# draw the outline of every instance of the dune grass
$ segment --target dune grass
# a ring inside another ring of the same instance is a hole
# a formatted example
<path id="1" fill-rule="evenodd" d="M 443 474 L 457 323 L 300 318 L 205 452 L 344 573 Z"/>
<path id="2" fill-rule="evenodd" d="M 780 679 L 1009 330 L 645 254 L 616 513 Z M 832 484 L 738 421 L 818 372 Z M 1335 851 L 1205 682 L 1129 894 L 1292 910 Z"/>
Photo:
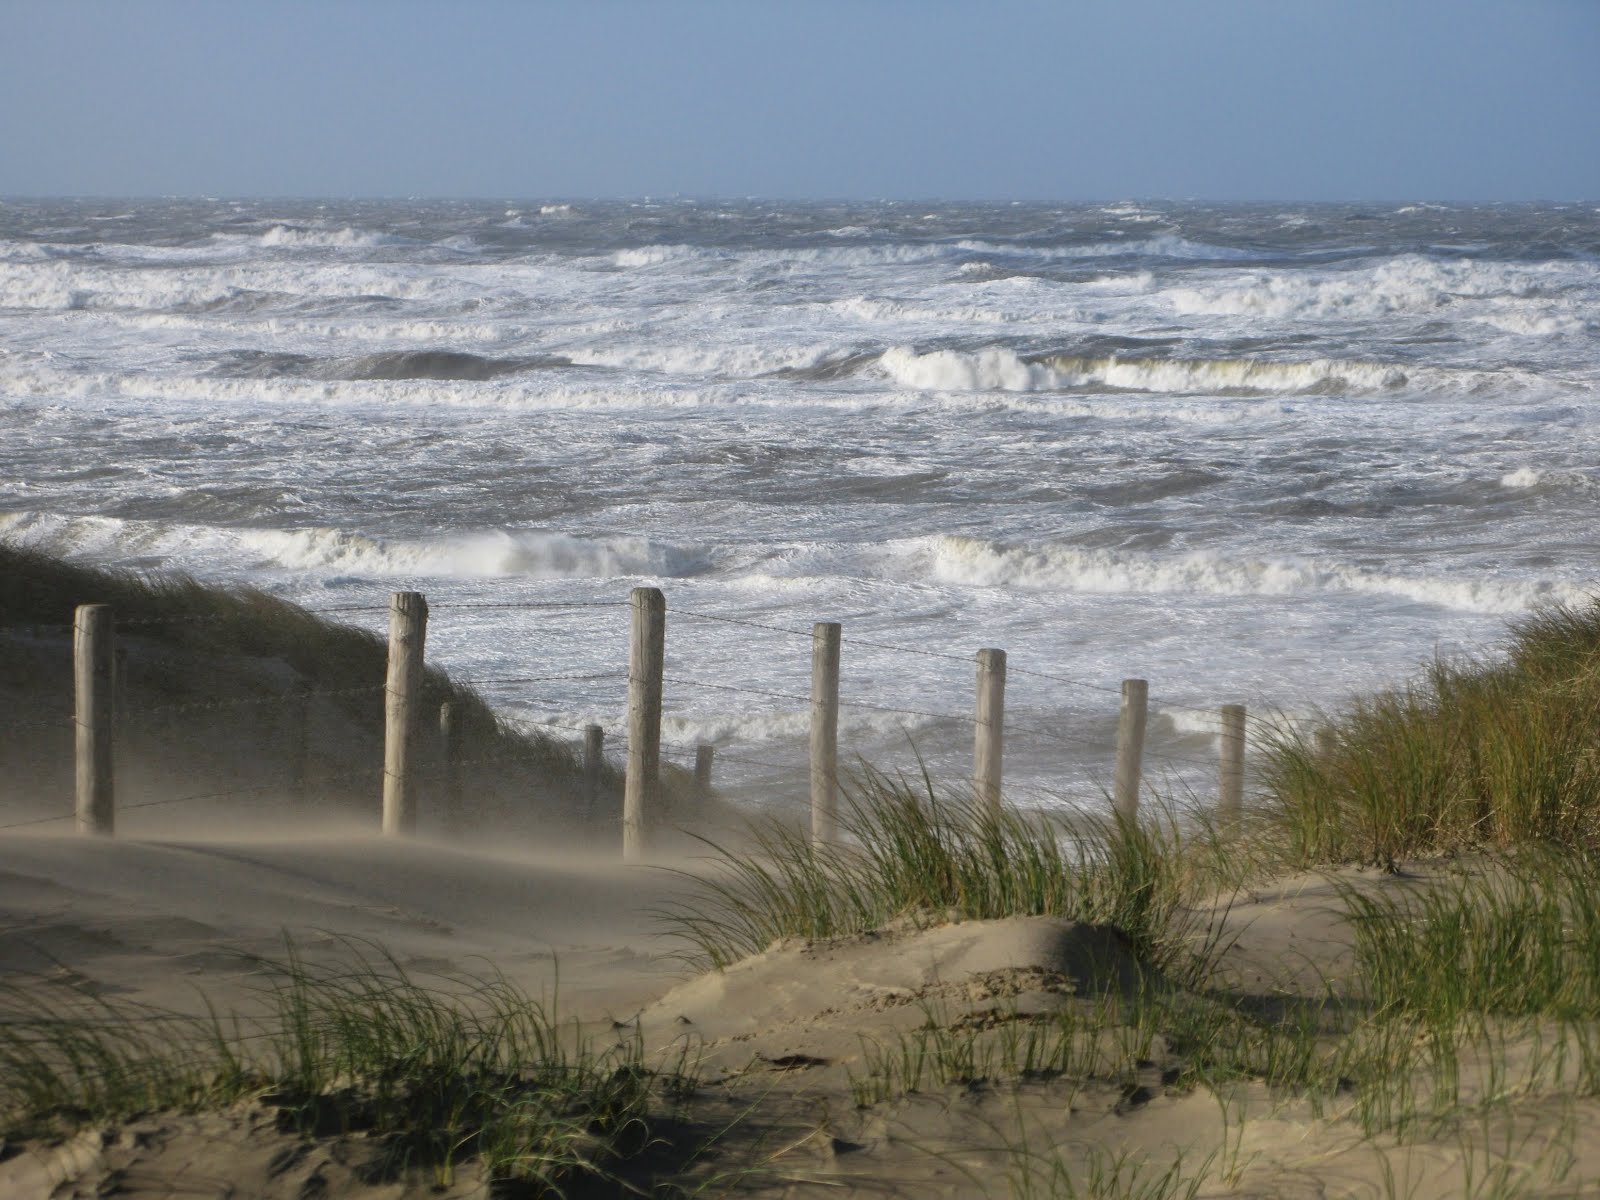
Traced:
<path id="1" fill-rule="evenodd" d="M 864 769 L 845 795 L 842 841 L 816 848 L 805 831 L 779 820 L 758 825 L 748 842 L 711 843 L 689 898 L 660 916 L 696 966 L 720 969 L 779 940 L 840 938 L 890 926 L 1045 914 L 1115 928 L 1149 972 L 1132 991 L 1093 990 L 1045 1014 L 994 1009 L 983 1019 L 928 1009 L 925 1025 L 886 1042 L 864 1042 L 851 1093 L 863 1107 L 941 1088 L 1108 1085 L 1136 1098 L 1154 1088 L 1227 1090 L 1257 1082 L 1376 1137 L 1469 1126 L 1536 1094 L 1600 1097 L 1600 705 L 1600 606 L 1548 609 L 1515 625 L 1503 659 L 1432 664 L 1414 684 L 1355 702 L 1318 735 L 1288 726 L 1271 735 L 1258 763 L 1262 792 L 1247 822 L 1229 830 L 1164 814 L 1145 824 L 989 809 L 964 792 Z M 469 1159 L 495 1177 L 558 1189 L 579 1181 L 652 1179 L 673 1127 L 672 1103 L 695 1086 L 690 1064 L 648 1063 L 636 1036 L 600 1045 L 577 1038 L 536 1002 L 496 977 L 421 986 L 391 962 L 369 956 L 335 972 L 277 963 L 271 1018 L 258 1029 L 134 1016 L 86 999 L 50 1014 L 13 989 L 0 1028 L 0 1133 L 34 1137 L 153 1110 L 214 1108 L 248 1096 L 273 1107 L 285 1127 L 313 1136 L 359 1131 L 376 1138 L 385 1171 L 422 1167 L 444 1176 Z M 1356 965 L 1353 983 L 1316 994 L 1240 995 L 1215 974 L 1222 939 L 1202 892 L 1289 864 L 1384 863 L 1441 853 L 1459 854 L 1459 870 L 1436 883 L 1342 891 Z M 84 574 L 51 561 L 28 563 L 32 592 L 18 593 L 17 573 L 0 570 L 0 620 L 66 621 L 92 581 L 124 588 L 95 594 L 131 614 L 193 612 L 175 636 L 218 652 L 278 655 L 347 683 L 351 672 L 381 673 L 382 645 L 254 592 L 223 593 L 179 578 Z M 1190 1196 L 1198 1175 L 1115 1160 L 1069 1164 L 1019 1148 L 1011 1188 L 1017 1194 Z M 1477 1194 L 1512 1194 L 1509 1175 L 1484 1167 Z"/>
<path id="2" fill-rule="evenodd" d="M 915 781 L 866 768 L 844 789 L 839 842 L 815 846 L 806 830 L 775 820 L 757 825 L 750 845 L 707 842 L 709 867 L 692 875 L 697 889 L 691 898 L 661 914 L 667 931 L 689 944 L 688 958 L 695 965 L 720 968 L 785 938 L 820 939 L 860 933 L 900 920 L 925 923 L 1032 915 L 1060 916 L 1119 929 L 1136 957 L 1160 966 L 1175 966 L 1186 939 L 1175 831 L 1160 826 L 1051 817 L 1005 809 L 996 811 L 965 794 L 942 795 L 926 774 Z"/>
<path id="3" fill-rule="evenodd" d="M 1391 891 L 1379 897 L 1345 888 L 1361 979 L 1374 1012 L 1418 1013 L 1441 1027 L 1468 1013 L 1600 1020 L 1600 863 L 1590 855 L 1531 848 L 1476 860 L 1453 876 L 1415 891 Z"/>
<path id="4" fill-rule="evenodd" d="M 1261 770 L 1267 808 L 1279 824 L 1292 854 L 1303 863 L 1363 860 L 1384 863 L 1473 847 L 1540 843 L 1592 850 L 1600 845 L 1600 611 L 1599 601 L 1582 607 L 1552 606 L 1513 624 L 1504 656 L 1493 659 L 1433 662 L 1417 682 L 1356 701 L 1319 733 L 1284 726 L 1268 736 Z"/>
<path id="5" fill-rule="evenodd" d="M 144 682 L 158 689 L 154 700 L 191 699 L 254 684 L 246 674 L 230 680 L 228 661 L 271 660 L 285 664 L 303 686 L 319 693 L 354 726 L 380 735 L 384 716 L 380 699 L 358 690 L 365 684 L 381 689 L 387 670 L 387 643 L 375 633 L 324 617 L 255 588 L 204 583 L 182 572 L 117 570 L 70 562 L 38 550 L 0 540 L 0 629 L 69 629 L 78 604 L 103 603 L 112 606 L 121 640 L 150 647 L 154 667 L 140 672 Z M 425 671 L 421 702 L 429 712 L 449 701 L 465 738 L 463 756 L 470 759 L 509 757 L 575 778 L 580 766 L 564 742 L 509 729 L 480 695 L 435 666 Z M 6 640 L 0 637 L 0 661 L 6 661 Z"/>
<path id="6" fill-rule="evenodd" d="M 375 1179 L 395 1178 L 410 1170 L 447 1182 L 463 1163 L 475 1163 L 490 1180 L 524 1185 L 537 1195 L 604 1181 L 647 1190 L 657 1171 L 682 1168 L 691 1143 L 662 1133 L 675 1128 L 674 1100 L 695 1088 L 695 1062 L 685 1050 L 649 1062 L 635 1030 L 600 1043 L 498 974 L 417 980 L 379 949 L 351 942 L 343 962 L 314 966 L 292 952 L 282 962 L 262 963 L 267 1013 L 255 1021 L 203 1019 L 132 1009 L 62 989 L 8 985 L 0 994 L 0 1138 L 47 1138 L 156 1111 L 194 1112 L 250 1099 L 276 1112 L 279 1128 L 309 1136 L 361 1135 L 374 1152 L 366 1171 Z"/>
<path id="7" fill-rule="evenodd" d="M 365 805 L 381 769 L 387 646 L 384 638 L 332 615 L 324 616 L 254 588 L 206 583 L 179 572 L 104 568 L 75 563 L 0 538 L 0 679 L 35 708 L 64 713 L 71 708 L 69 641 L 74 608 L 83 603 L 108 603 L 115 613 L 119 646 L 127 651 L 127 673 L 119 692 L 118 731 L 127 762 L 149 763 L 162 784 L 181 792 L 202 790 L 219 775 L 239 787 L 260 778 L 265 795 L 282 788 L 282 743 L 301 691 L 313 696 L 316 721 L 338 729 L 338 754 L 328 738 L 312 737 L 321 761 L 312 767 L 311 782 L 323 799 Z M 504 722 L 477 690 L 430 665 L 422 683 L 421 706 L 430 715 L 451 704 L 473 821 L 525 825 L 530 790 L 549 799 L 549 812 L 578 822 L 586 793 L 580 752 L 571 740 Z M 65 724 L 44 734 L 0 722 L 0 749 L 14 749 L 34 766 L 36 791 L 57 791 L 70 784 L 71 762 Z M 686 771 L 669 767 L 663 780 L 667 803 L 689 810 L 702 799 Z M 430 780 L 443 780 L 444 764 L 438 738 L 422 739 L 420 768 Z M 210 744 L 256 745 L 260 762 L 251 767 L 238 757 L 218 760 Z M 601 787 L 620 801 L 622 771 L 605 763 Z M 175 706 L 187 709 L 179 720 L 164 714 Z"/>

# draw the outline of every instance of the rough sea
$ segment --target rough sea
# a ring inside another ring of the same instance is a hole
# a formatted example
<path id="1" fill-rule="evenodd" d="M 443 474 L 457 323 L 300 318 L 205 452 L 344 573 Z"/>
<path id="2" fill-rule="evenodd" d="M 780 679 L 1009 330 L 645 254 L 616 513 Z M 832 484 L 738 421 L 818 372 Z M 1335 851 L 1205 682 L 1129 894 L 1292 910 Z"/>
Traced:
<path id="1" fill-rule="evenodd" d="M 719 745 L 718 777 L 756 804 L 802 792 L 812 621 L 844 622 L 843 754 L 961 779 L 970 763 L 974 650 L 1009 651 L 1007 788 L 1016 799 L 1095 804 L 1108 777 L 1121 678 L 1150 679 L 1152 781 L 1204 797 L 1214 792 L 1214 706 L 1231 701 L 1294 720 L 1409 676 L 1433 654 L 1491 653 L 1518 613 L 1592 594 L 1600 541 L 1600 209 L 1585 207 L 797 204 L 756 202 L 489 203 L 175 200 L 0 203 L 0 534 L 96 564 L 180 568 L 327 608 L 379 604 L 399 588 L 428 594 L 430 659 L 483 684 L 506 715 L 572 726 L 624 716 L 627 608 L 630 587 L 658 584 L 669 601 L 666 739 L 679 762 L 703 739 Z M 381 630 L 379 611 L 343 617 Z"/>

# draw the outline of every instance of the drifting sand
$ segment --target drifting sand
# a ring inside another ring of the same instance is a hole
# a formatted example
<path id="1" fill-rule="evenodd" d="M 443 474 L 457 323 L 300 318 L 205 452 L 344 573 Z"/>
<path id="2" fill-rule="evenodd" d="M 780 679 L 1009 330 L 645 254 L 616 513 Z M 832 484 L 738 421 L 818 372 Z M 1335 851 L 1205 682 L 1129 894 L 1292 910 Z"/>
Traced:
<path id="1" fill-rule="evenodd" d="M 1600 1195 L 1600 1103 L 1568 1096 L 1514 1096 L 1481 1125 L 1367 1140 L 1334 1104 L 1318 1115 L 1306 1101 L 1249 1083 L 1222 1095 L 1174 1091 L 1159 1046 L 1131 1084 L 1040 1082 L 928 1088 L 903 1099 L 857 1108 L 849 1084 L 867 1072 L 870 1051 L 935 1020 L 954 1028 L 1015 1020 L 1077 1004 L 1091 987 L 1137 988 L 1146 978 L 1115 932 L 1044 917 L 892 929 L 831 943 L 779 945 L 720 974 L 689 977 L 650 911 L 684 894 L 681 876 L 569 850 L 540 857 L 357 837 L 187 842 L 0 836 L 0 973 L 70 980 L 107 996 L 198 1012 L 202 993 L 223 1009 L 257 1003 L 248 956 L 281 954 L 286 933 L 310 959 L 338 960 L 342 938 L 374 939 L 416 973 L 482 970 L 487 962 L 536 994 L 560 988 L 561 1006 L 603 1028 L 637 1021 L 651 1047 L 693 1044 L 709 1081 L 690 1105 L 705 1124 L 741 1121 L 697 1178 L 710 1194 L 980 1196 L 1020 1191 L 1029 1162 L 1036 1163 L 1035 1194 L 1049 1195 L 1047 1160 L 1144 1162 L 1148 1180 L 1176 1161 L 1206 1177 L 1198 1196 L 1459 1196 L 1496 1161 L 1531 1160 L 1564 1123 L 1576 1157 L 1560 1187 L 1504 1194 Z M 188 1117 L 157 1114 L 120 1128 L 89 1131 L 62 1145 L 8 1147 L 0 1158 L 0 1197 L 132 1196 L 369 1197 L 488 1195 L 471 1174 L 438 1191 L 427 1178 L 381 1184 L 363 1183 L 360 1139 L 305 1142 L 277 1130 L 269 1113 L 245 1104 L 227 1112 Z M 1223 961 L 1242 1002 L 1319 989 L 1348 969 L 1347 938 L 1329 879 L 1308 875 L 1229 901 L 1224 922 L 1234 943 Z M 1376 889 L 1411 886 L 1415 880 L 1352 871 L 1343 880 Z M 725 1188 L 709 1180 L 735 1162 L 759 1169 Z"/>

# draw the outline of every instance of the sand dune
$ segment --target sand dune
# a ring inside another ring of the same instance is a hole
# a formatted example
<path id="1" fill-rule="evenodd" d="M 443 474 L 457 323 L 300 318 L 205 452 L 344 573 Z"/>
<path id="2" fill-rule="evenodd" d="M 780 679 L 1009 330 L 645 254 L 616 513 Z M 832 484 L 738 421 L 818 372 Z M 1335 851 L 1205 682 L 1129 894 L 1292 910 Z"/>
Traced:
<path id="1" fill-rule="evenodd" d="M 560 982 L 563 996 L 628 1015 L 682 970 L 655 933 L 649 912 L 683 887 L 667 871 L 634 868 L 568 848 L 550 856 L 500 855 L 433 844 L 366 837 L 188 842 L 141 842 L 54 836 L 0 839 L 0 972 L 69 970 L 93 985 L 164 1007 L 191 1009 L 200 989 L 228 1003 L 247 997 L 248 955 L 281 956 L 287 937 L 304 953 L 338 955 L 337 938 L 365 939 L 380 944 L 411 970 L 468 971 L 490 964 L 535 994 Z"/>
<path id="2" fill-rule="evenodd" d="M 1361 1136 L 1342 1102 L 1323 1105 L 1246 1080 L 1227 1093 L 1171 1086 L 1178 1048 L 1156 1040 L 1127 1079 L 943 1083 L 933 1076 L 889 1100 L 859 1104 L 889 1048 L 1071 1017 L 1107 986 L 1131 993 L 1154 982 L 1114 930 L 1048 917 L 889 928 L 834 942 L 783 942 L 718 974 L 690 975 L 652 912 L 686 894 L 682 875 L 567 848 L 540 856 L 367 837 L 140 842 L 53 836 L 0 838 L 0 972 L 13 983 L 35 978 L 71 983 L 110 998 L 198 1012 L 202 1001 L 246 1011 L 260 999 L 251 956 L 281 954 L 286 936 L 310 959 L 336 964 L 352 939 L 371 940 L 417 975 L 496 968 L 533 993 L 555 994 L 592 1029 L 637 1028 L 652 1048 L 692 1047 L 704 1070 L 689 1109 L 701 1123 L 735 1122 L 722 1151 L 747 1167 L 718 1183 L 715 1162 L 690 1169 L 685 1184 L 742 1195 L 954 1197 L 1059 1193 L 1052 1162 L 1094 1163 L 1123 1182 L 1098 1194 L 1296 1197 L 1401 1195 L 1444 1200 L 1509 1156 L 1538 1157 L 1553 1128 L 1573 1131 L 1574 1158 L 1560 1187 L 1503 1194 L 1583 1195 L 1600 1176 L 1600 1103 L 1572 1095 L 1530 1095 L 1487 1114 L 1481 1135 L 1455 1125 L 1402 1138 Z M 297 1138 L 255 1105 L 196 1115 L 155 1114 L 119 1127 L 88 1130 L 61 1144 L 0 1151 L 0 1196 L 24 1198 L 98 1195 L 254 1197 L 488 1195 L 470 1167 L 440 1190 L 426 1174 L 378 1183 L 363 1177 L 360 1141 Z M 1304 875 L 1217 902 L 1228 941 L 1222 972 L 1244 1004 L 1336 984 L 1349 950 L 1334 883 L 1381 891 L 1416 886 L 1428 873 Z M 1196 1191 L 1149 1191 L 1165 1172 L 1206 1180 Z"/>

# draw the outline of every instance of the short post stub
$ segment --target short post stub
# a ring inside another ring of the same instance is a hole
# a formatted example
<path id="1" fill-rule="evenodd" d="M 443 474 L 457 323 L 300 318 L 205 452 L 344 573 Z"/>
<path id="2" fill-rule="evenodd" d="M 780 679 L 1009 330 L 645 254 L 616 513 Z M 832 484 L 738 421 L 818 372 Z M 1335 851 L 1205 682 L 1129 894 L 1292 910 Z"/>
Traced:
<path id="1" fill-rule="evenodd" d="M 1315 753 L 1321 758 L 1331 758 L 1337 749 L 1338 743 L 1337 736 L 1330 727 L 1324 726 L 1316 729 L 1313 738 Z"/>
<path id="2" fill-rule="evenodd" d="M 417 754 L 424 669 L 427 605 L 423 594 L 415 592 L 392 593 L 386 698 L 385 759 L 382 825 L 384 835 L 408 835 L 415 832 L 417 821 Z"/>
<path id="3" fill-rule="evenodd" d="M 715 751 L 715 747 L 707 743 L 701 743 L 696 746 L 696 753 L 694 773 L 697 790 L 703 794 L 710 792 Z"/>
<path id="4" fill-rule="evenodd" d="M 1117 733 L 1116 764 L 1113 800 L 1115 813 L 1131 823 L 1137 818 L 1142 771 L 1142 755 L 1147 721 L 1148 701 L 1148 682 L 1142 679 L 1126 679 L 1121 684 L 1121 706 Z"/>
<path id="5" fill-rule="evenodd" d="M 128 648 L 119 639 L 114 637 L 115 648 L 113 674 L 114 681 L 113 692 L 114 720 L 116 721 L 119 733 L 126 732 L 132 710 L 128 699 L 130 680 Z"/>
<path id="6" fill-rule="evenodd" d="M 1006 654 L 1004 650 L 990 648 L 977 651 L 976 662 L 977 695 L 975 717 L 974 768 L 974 790 L 977 800 L 991 811 L 998 812 L 1001 805 L 1003 767 L 1004 699 L 1006 672 Z"/>
<path id="7" fill-rule="evenodd" d="M 597 807 L 600 793 L 603 767 L 604 728 L 597 724 L 589 724 L 584 729 L 583 777 L 585 820 L 592 821 Z"/>
<path id="8" fill-rule="evenodd" d="M 660 752 L 666 604 L 664 594 L 654 586 L 633 588 L 630 599 L 632 614 L 629 666 L 628 746 L 623 809 L 623 860 L 636 861 L 642 858 L 645 850 L 646 823 L 660 804 Z"/>
<path id="9" fill-rule="evenodd" d="M 443 827 L 453 835 L 462 832 L 465 823 L 463 765 L 463 737 L 462 720 L 459 706 L 452 702 L 447 701 L 441 704 L 439 712 L 439 728 L 443 765 L 444 799 Z"/>
<path id="10" fill-rule="evenodd" d="M 74 623 L 74 648 L 76 783 L 76 829 L 79 834 L 111 836 L 115 824 L 113 743 L 115 715 L 114 696 L 114 628 L 112 608 L 102 603 L 76 607 Z"/>
<path id="11" fill-rule="evenodd" d="M 1244 766 L 1247 712 L 1244 705 L 1230 704 L 1220 707 L 1221 724 L 1219 752 L 1219 821 L 1225 827 L 1235 826 L 1241 818 L 1243 806 Z"/>
<path id="12" fill-rule="evenodd" d="M 813 628 L 813 639 L 809 759 L 813 845 L 833 844 L 838 839 L 838 726 L 842 625 L 836 622 L 817 622 Z"/>

